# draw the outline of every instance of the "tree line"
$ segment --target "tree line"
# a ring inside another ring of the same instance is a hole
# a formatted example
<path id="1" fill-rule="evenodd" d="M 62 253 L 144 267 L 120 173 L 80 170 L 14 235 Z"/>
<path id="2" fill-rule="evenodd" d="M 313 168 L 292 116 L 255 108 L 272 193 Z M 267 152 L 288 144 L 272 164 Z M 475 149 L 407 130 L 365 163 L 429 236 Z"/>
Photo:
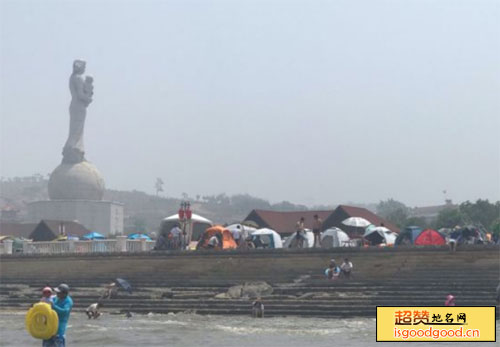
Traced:
<path id="1" fill-rule="evenodd" d="M 384 201 L 380 201 L 376 209 L 377 214 L 401 228 L 413 225 L 425 228 L 439 229 L 444 228 L 452 228 L 456 226 L 473 225 L 481 226 L 490 231 L 495 231 L 500 229 L 500 201 L 494 202 L 490 202 L 486 199 L 478 199 L 476 202 L 466 201 L 458 205 L 452 205 L 446 206 L 438 212 L 437 217 L 431 219 L 417 216 L 412 216 L 412 209 L 400 202 L 393 199 L 389 199 Z"/>

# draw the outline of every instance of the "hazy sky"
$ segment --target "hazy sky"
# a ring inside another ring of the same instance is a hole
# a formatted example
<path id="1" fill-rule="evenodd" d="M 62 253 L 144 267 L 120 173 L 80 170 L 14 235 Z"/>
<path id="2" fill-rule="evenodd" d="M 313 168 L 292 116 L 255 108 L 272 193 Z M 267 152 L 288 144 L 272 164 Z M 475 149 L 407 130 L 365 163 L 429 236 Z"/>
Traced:
<path id="1" fill-rule="evenodd" d="M 309 1 L 1 1 L 1 6 L 1 124 L 1 175 L 9 177 L 51 172 L 60 162 L 62 149 L 68 133 L 70 95 L 67 83 L 75 57 L 87 60 L 87 72 L 95 78 L 94 102 L 89 106 L 85 131 L 86 157 L 102 171 L 108 188 L 154 191 L 155 177 L 163 177 L 166 196 L 224 193 L 247 193 L 275 201 L 287 200 L 308 205 L 347 202 L 374 202 L 391 197 L 412 205 L 441 204 L 445 188 L 454 201 L 482 198 L 500 200 L 500 2 L 475 0 Z"/>

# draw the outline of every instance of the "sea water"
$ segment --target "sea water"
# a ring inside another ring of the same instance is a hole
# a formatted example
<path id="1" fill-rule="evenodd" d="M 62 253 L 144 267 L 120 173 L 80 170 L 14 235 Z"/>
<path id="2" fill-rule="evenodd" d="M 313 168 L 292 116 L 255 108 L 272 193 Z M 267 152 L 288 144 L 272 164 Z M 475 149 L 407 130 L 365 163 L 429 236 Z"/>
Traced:
<path id="1" fill-rule="evenodd" d="M 259 319 L 243 316 L 204 316 L 193 314 L 162 315 L 158 314 L 136 315 L 128 319 L 119 315 L 104 314 L 96 320 L 88 320 L 84 313 L 75 311 L 71 315 L 66 334 L 66 346 L 99 347 L 103 346 L 124 347 L 174 346 L 217 347 L 229 346 L 244 347 L 280 347 L 361 346 L 394 347 L 394 343 L 377 343 L 375 335 L 375 319 L 368 318 L 330 319 L 290 317 L 280 317 Z M 0 315 L 0 346 L 14 346 L 18 347 L 41 346 L 41 340 L 34 339 L 26 332 L 24 322 L 25 312 L 10 312 L 2 311 Z M 411 347 L 446 346 L 450 343 L 411 343 Z M 477 345 L 473 343 L 460 343 L 461 347 Z M 495 345 L 495 343 L 480 343 L 481 346 Z"/>

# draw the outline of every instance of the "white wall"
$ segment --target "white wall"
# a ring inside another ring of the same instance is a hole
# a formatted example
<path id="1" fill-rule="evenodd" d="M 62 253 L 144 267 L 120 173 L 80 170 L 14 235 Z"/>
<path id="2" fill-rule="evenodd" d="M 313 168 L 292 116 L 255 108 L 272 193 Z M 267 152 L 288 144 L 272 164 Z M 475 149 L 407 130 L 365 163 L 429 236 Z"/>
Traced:
<path id="1" fill-rule="evenodd" d="M 55 200 L 51 201 L 39 201 L 28 204 L 28 218 L 30 222 L 38 223 L 41 219 L 77 221 L 88 229 L 94 231 L 107 235 L 114 235 L 123 233 L 123 204 L 107 201 L 77 200 Z"/>

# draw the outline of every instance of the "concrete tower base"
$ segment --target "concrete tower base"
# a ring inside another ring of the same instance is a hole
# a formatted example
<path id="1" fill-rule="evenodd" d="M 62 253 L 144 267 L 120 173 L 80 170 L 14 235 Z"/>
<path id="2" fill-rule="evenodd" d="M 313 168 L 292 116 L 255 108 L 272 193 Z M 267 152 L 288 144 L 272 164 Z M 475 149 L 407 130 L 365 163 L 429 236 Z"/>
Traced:
<path id="1" fill-rule="evenodd" d="M 53 200 L 49 201 L 37 201 L 28 204 L 28 218 L 30 222 L 38 223 L 41 219 L 71 221 L 77 221 L 91 231 L 95 231 L 101 233 L 106 236 L 121 234 L 123 233 L 123 221 L 124 217 L 123 204 L 116 202 L 92 200 Z"/>

